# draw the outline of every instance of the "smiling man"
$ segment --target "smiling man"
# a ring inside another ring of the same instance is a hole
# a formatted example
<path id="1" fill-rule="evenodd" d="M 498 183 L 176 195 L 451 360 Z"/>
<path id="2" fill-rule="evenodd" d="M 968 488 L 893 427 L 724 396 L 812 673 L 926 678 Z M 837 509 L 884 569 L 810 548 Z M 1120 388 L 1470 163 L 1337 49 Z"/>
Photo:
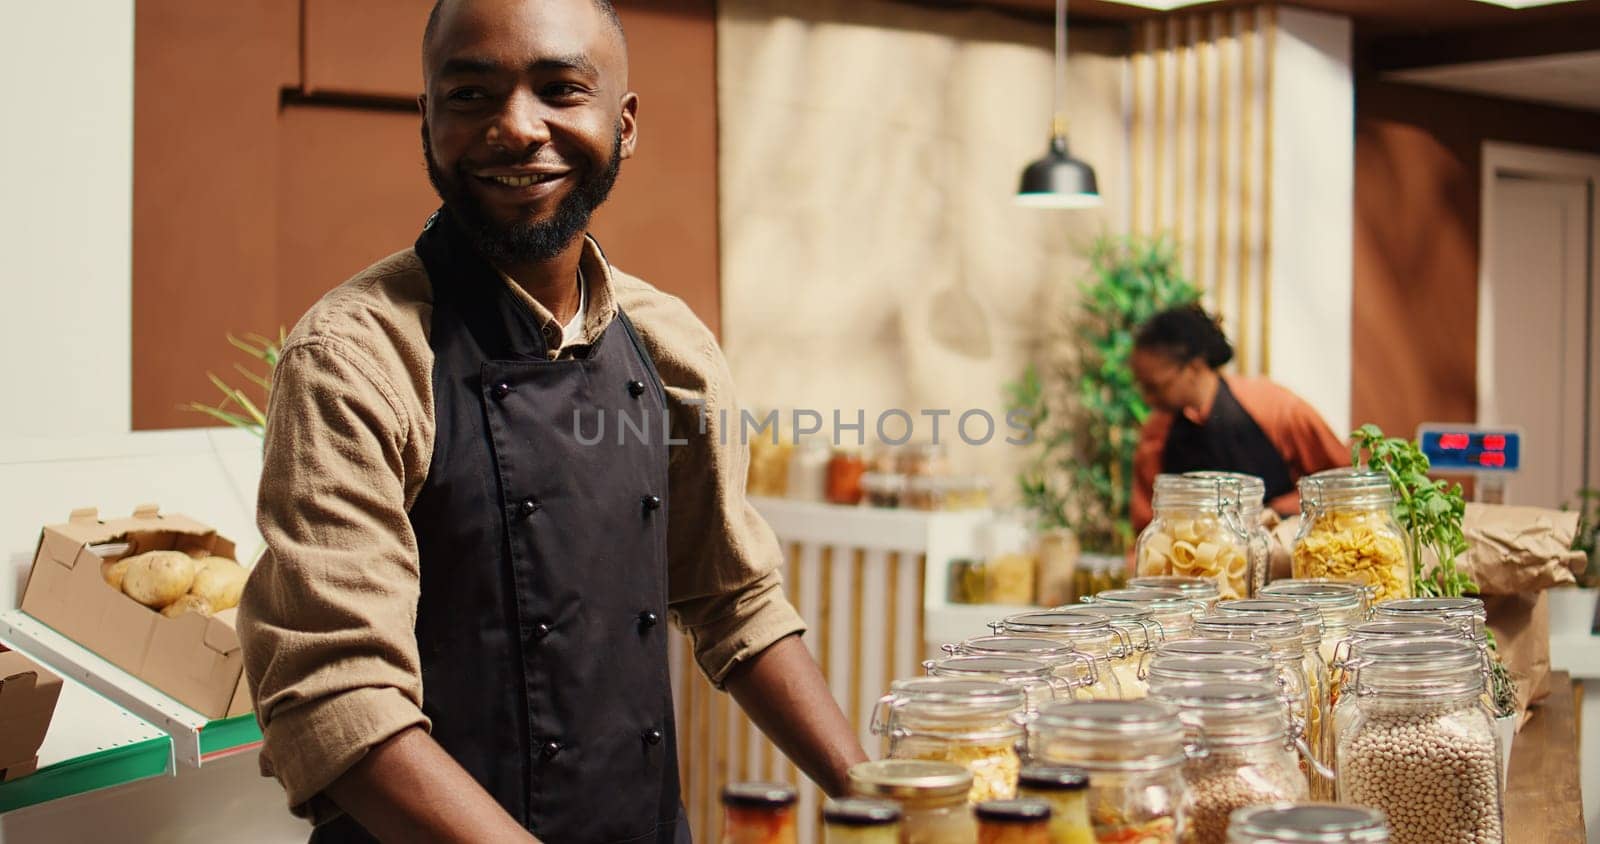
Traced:
<path id="1" fill-rule="evenodd" d="M 262 768 L 282 781 L 292 809 L 317 823 L 313 841 L 686 841 L 689 835 L 680 801 L 664 617 L 688 634 L 698 663 L 807 774 L 836 795 L 863 752 L 799 637 L 804 626 L 781 592 L 779 543 L 745 499 L 746 449 L 716 426 L 734 401 L 727 367 L 712 335 L 681 302 L 612 267 L 585 228 L 638 143 L 638 97 L 628 90 L 625 35 L 607 0 L 445 0 L 430 15 L 423 46 L 422 143 L 429 175 L 443 203 L 411 248 L 378 262 L 326 295 L 294 328 L 275 370 L 257 519 L 269 549 L 253 572 L 240 609 L 239 629 L 265 740 Z M 579 438 L 577 416 L 640 421 L 655 437 Z"/>

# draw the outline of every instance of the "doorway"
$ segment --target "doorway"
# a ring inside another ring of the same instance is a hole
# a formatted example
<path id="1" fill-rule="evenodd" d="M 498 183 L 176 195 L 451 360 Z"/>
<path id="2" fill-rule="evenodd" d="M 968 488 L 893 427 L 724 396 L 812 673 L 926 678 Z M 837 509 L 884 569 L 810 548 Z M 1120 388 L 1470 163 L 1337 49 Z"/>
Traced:
<path id="1" fill-rule="evenodd" d="M 1600 221 L 1596 216 L 1596 193 L 1600 183 L 1600 157 L 1505 144 L 1485 143 L 1484 156 L 1478 340 L 1478 423 L 1519 428 L 1523 431 L 1522 471 L 1507 483 L 1506 503 L 1548 507 L 1577 506 L 1577 491 L 1600 486 L 1600 350 L 1600 293 L 1596 289 Z"/>

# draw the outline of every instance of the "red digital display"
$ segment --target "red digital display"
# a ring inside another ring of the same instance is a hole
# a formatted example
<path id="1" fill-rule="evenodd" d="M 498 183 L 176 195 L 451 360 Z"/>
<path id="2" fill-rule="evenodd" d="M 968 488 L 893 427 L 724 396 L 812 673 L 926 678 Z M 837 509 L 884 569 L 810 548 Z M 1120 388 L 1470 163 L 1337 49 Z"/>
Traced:
<path id="1" fill-rule="evenodd" d="M 1483 452 L 1479 457 L 1479 464 L 1486 467 L 1504 467 L 1506 462 L 1506 456 L 1503 451 Z"/>
<path id="2" fill-rule="evenodd" d="M 1486 451 L 1497 452 L 1504 452 L 1506 448 L 1506 437 L 1503 435 L 1486 435 L 1483 439 L 1483 447 Z"/>
<path id="3" fill-rule="evenodd" d="M 1470 444 L 1470 435 L 1466 434 L 1442 434 L 1439 439 L 1439 448 L 1442 450 L 1467 450 Z M 1504 440 L 1502 436 L 1501 441 L 1503 449 Z"/>

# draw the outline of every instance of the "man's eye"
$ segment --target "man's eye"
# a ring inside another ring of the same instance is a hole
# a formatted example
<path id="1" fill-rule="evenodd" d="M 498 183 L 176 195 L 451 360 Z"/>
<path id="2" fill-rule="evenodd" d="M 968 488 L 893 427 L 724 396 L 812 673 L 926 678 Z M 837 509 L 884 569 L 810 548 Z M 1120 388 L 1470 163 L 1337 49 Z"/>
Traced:
<path id="1" fill-rule="evenodd" d="M 569 83 L 553 83 L 542 89 L 545 97 L 557 99 L 571 99 L 579 97 L 587 93 L 586 89 L 578 85 Z"/>
<path id="2" fill-rule="evenodd" d="M 485 99 L 486 96 L 483 91 L 479 89 L 470 88 L 468 89 L 459 89 L 452 91 L 447 95 L 447 99 L 453 102 L 469 103 Z"/>

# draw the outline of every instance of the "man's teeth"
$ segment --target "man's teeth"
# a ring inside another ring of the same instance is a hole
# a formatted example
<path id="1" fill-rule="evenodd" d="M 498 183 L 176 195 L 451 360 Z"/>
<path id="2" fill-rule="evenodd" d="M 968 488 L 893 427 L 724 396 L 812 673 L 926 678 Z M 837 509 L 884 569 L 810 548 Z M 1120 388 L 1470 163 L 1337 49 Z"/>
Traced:
<path id="1" fill-rule="evenodd" d="M 509 187 L 525 187 L 557 178 L 557 174 L 536 174 L 521 176 L 490 176 L 492 180 Z"/>

